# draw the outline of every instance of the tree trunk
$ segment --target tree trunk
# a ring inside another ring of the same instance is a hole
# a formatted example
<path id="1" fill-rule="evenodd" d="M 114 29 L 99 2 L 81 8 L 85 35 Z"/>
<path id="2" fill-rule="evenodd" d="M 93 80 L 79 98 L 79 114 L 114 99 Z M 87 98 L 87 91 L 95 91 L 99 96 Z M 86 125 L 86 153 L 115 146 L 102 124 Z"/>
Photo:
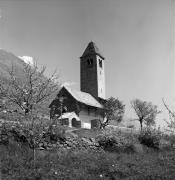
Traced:
<path id="1" fill-rule="evenodd" d="M 141 130 L 142 132 L 143 126 L 143 120 L 141 118 L 140 122 Z"/>
<path id="2" fill-rule="evenodd" d="M 100 129 L 105 129 L 105 128 L 108 124 L 109 120 L 108 118 L 105 122 L 101 122 L 99 119 L 100 125 Z"/>

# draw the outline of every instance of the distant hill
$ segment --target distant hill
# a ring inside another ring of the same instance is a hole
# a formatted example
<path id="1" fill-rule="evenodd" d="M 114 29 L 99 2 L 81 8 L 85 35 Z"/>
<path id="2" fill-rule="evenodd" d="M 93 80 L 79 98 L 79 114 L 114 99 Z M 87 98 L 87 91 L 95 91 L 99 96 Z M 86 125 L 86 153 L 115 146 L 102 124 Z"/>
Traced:
<path id="1" fill-rule="evenodd" d="M 4 50 L 0 49 L 0 74 L 1 76 L 6 75 L 6 74 L 7 69 L 12 69 L 12 67 L 13 67 L 16 73 L 20 73 L 20 74 L 22 73 L 25 62 L 24 61 L 13 54 Z"/>
<path id="2" fill-rule="evenodd" d="M 26 63 L 21 59 L 13 54 L 13 53 L 5 51 L 5 50 L 0 49 L 0 77 L 4 77 L 5 81 L 9 78 L 9 74 L 8 74 L 7 70 L 12 70 L 12 66 L 13 67 L 15 76 L 19 78 L 20 80 L 24 80 L 25 76 L 24 70 L 24 66 Z M 45 104 L 45 106 L 42 106 L 40 109 L 40 111 L 44 113 L 48 113 L 50 111 L 45 112 L 51 102 L 55 97 L 57 93 L 56 91 L 47 101 L 48 102 L 44 102 Z M 44 75 L 41 77 L 46 80 L 48 78 Z"/>

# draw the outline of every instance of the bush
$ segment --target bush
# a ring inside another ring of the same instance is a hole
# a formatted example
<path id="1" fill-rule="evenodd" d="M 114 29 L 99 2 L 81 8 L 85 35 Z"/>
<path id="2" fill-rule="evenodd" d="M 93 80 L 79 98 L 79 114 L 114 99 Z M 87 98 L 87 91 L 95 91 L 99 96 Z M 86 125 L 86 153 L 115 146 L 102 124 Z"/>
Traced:
<path id="1" fill-rule="evenodd" d="M 17 141 L 15 142 L 28 143 L 29 146 L 33 146 L 32 138 L 34 134 L 34 129 L 32 132 L 28 126 L 19 124 L 13 124 L 13 125 L 10 123 L 3 123 L 0 129 L 0 141 L 3 145 L 4 143 L 4 139 L 6 139 L 6 143 L 7 143 L 12 140 Z"/>
<path id="2" fill-rule="evenodd" d="M 101 136 L 101 138 L 100 136 L 98 140 L 99 146 L 100 146 L 104 148 L 106 150 L 111 150 L 109 151 L 115 150 L 118 143 L 116 139 L 112 136 Z"/>
<path id="3" fill-rule="evenodd" d="M 59 141 L 65 141 L 66 137 L 65 134 L 66 128 L 62 126 L 55 126 L 53 125 L 49 127 L 48 131 L 47 131 L 43 134 L 43 138 L 48 138 L 49 141 L 56 141 L 54 142 Z"/>
<path id="4" fill-rule="evenodd" d="M 130 134 L 126 134 L 116 131 L 105 131 L 97 137 L 97 141 L 102 148 L 107 151 L 120 152 L 134 152 L 134 145 L 137 141 L 137 138 Z"/>
<path id="5" fill-rule="evenodd" d="M 139 135 L 138 140 L 139 138 L 140 143 L 152 148 L 159 149 L 161 137 L 161 133 L 160 130 L 153 129 L 149 128 L 147 128 L 143 130 L 142 131 Z"/>
<path id="6" fill-rule="evenodd" d="M 42 142 L 46 141 L 50 142 L 64 141 L 65 139 L 65 129 L 66 128 L 62 127 L 51 126 L 51 128 L 49 128 L 43 124 L 34 124 L 33 128 L 30 127 L 32 126 L 28 123 L 24 124 L 15 124 L 3 123 L 1 127 L 0 128 L 0 144 L 8 144 L 10 140 L 14 140 L 14 141 L 28 144 L 31 148 L 39 147 L 39 144 Z"/>
<path id="7" fill-rule="evenodd" d="M 162 134 L 162 138 L 161 143 L 163 146 L 164 147 L 169 148 L 173 148 L 175 144 L 175 134 L 171 133 L 172 134 L 164 134 L 166 133 Z"/>

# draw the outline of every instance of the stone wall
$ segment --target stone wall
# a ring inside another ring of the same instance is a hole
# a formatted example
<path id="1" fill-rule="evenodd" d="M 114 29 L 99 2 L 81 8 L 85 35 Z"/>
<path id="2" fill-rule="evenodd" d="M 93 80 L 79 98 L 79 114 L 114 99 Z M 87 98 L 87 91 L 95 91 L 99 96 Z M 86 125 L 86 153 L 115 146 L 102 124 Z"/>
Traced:
<path id="1" fill-rule="evenodd" d="M 92 56 L 84 57 L 80 60 L 80 79 L 81 87 L 81 91 L 89 93 L 95 97 L 98 97 L 98 89 L 97 85 L 98 87 L 97 76 L 97 68 L 96 55 L 90 55 Z M 93 60 L 93 64 L 92 65 L 88 65 L 87 61 L 88 59 L 92 59 Z"/>
<path id="2" fill-rule="evenodd" d="M 99 143 L 94 139 L 96 138 L 87 138 L 81 137 L 83 138 L 78 137 L 77 135 L 73 133 L 68 135 L 63 134 L 57 135 L 55 133 L 51 134 L 50 133 L 42 134 L 44 135 L 40 138 L 36 138 L 33 145 L 33 143 L 31 143 L 31 140 L 22 130 L 18 131 L 18 129 L 8 128 L 10 129 L 3 129 L 3 127 L 1 127 L 0 130 L 0 144 L 7 145 L 7 144 L 15 142 L 22 145 L 26 145 L 32 148 L 43 150 L 45 149 L 47 150 L 56 149 L 60 150 L 77 149 L 91 149 L 96 150 L 100 149 Z"/>
<path id="3" fill-rule="evenodd" d="M 90 56 L 83 57 L 81 58 L 80 63 L 80 77 L 81 87 L 81 91 L 89 93 L 95 97 L 97 98 L 98 97 L 105 99 L 105 73 L 104 64 L 104 60 L 102 59 L 97 55 L 88 55 Z M 88 62 L 89 58 L 93 63 L 89 65 Z"/>
<path id="4" fill-rule="evenodd" d="M 98 143 L 94 138 L 83 138 L 73 137 L 75 138 L 71 137 L 68 137 L 64 140 L 66 141 L 59 142 L 61 141 L 54 142 L 50 142 L 44 141 L 40 143 L 39 144 L 38 148 L 41 149 L 47 149 L 47 150 L 55 148 L 62 150 L 73 149 L 91 149 L 96 150 L 100 149 L 100 147 Z"/>

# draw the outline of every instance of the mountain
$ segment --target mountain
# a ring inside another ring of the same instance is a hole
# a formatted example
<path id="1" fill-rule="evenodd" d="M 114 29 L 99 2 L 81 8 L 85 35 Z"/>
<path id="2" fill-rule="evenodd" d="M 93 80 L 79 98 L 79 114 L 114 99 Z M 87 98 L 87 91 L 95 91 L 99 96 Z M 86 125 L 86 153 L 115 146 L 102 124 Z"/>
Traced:
<path id="1" fill-rule="evenodd" d="M 0 77 L 7 85 L 6 81 L 7 83 L 9 76 L 9 74 L 7 70 L 12 70 L 12 67 L 14 71 L 13 71 L 15 75 L 21 84 L 23 84 L 23 80 L 25 84 L 26 83 L 29 81 L 26 81 L 26 73 L 24 71 L 24 66 L 29 63 L 27 63 L 23 62 L 25 61 L 14 55 L 14 54 L 1 49 L 0 50 Z M 39 72 L 37 72 L 32 76 L 34 77 L 38 77 L 37 83 L 38 82 L 47 82 L 47 77 L 44 75 L 39 74 Z M 48 100 L 45 106 L 46 107 L 48 107 L 51 102 L 56 95 L 57 94 L 53 94 L 53 97 L 50 98 L 50 100 Z M 22 57 L 20 58 L 25 58 L 23 57 Z M 31 66 L 32 68 L 34 67 L 32 66 Z M 29 60 L 31 60 L 30 58 Z M 26 56 L 25 57 L 26 59 Z M 35 81 L 36 83 L 36 80 Z"/>
<path id="2" fill-rule="evenodd" d="M 20 74 L 22 73 L 25 62 L 13 54 L 4 50 L 0 49 L 0 75 L 2 76 L 7 74 L 7 72 L 5 72 L 9 69 L 10 71 L 12 68 L 13 66 L 13 68 L 16 73 L 20 73 Z"/>

